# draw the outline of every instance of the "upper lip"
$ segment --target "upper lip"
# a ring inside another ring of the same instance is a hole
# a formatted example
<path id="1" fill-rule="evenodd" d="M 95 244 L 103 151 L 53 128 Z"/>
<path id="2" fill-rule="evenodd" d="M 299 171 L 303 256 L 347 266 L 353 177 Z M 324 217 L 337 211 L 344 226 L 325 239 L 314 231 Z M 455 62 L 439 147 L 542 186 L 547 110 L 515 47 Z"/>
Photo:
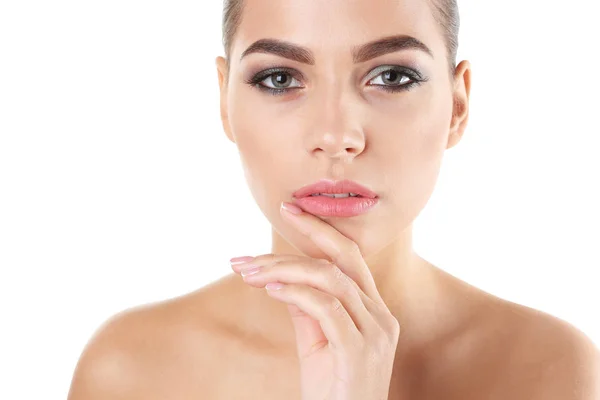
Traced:
<path id="1" fill-rule="evenodd" d="M 318 193 L 336 194 L 347 193 L 352 193 L 360 195 L 367 198 L 376 198 L 377 194 L 359 183 L 349 180 L 335 181 L 326 179 L 322 179 L 312 184 L 305 186 L 293 193 L 294 198 L 300 198 L 309 196 Z"/>

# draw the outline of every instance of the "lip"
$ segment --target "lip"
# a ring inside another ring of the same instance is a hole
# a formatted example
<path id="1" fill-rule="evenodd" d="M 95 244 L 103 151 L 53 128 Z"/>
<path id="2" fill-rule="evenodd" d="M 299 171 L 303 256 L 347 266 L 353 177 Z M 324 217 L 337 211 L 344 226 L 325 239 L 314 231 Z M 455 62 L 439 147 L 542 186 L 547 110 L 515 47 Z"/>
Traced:
<path id="1" fill-rule="evenodd" d="M 336 182 L 329 180 L 320 180 L 320 181 L 302 188 L 293 194 L 294 199 L 294 203 L 304 210 L 315 215 L 337 217 L 350 217 L 360 215 L 367 212 L 378 203 L 378 195 L 369 189 L 355 182 L 349 180 L 345 180 Z M 333 198 L 324 196 L 311 196 L 311 194 L 318 193 L 325 193 L 329 194 L 340 193 L 350 193 L 358 194 L 362 197 Z"/>
<path id="2" fill-rule="evenodd" d="M 305 186 L 293 193 L 293 197 L 300 199 L 316 193 L 325 193 L 330 194 L 353 193 L 358 194 L 364 198 L 373 199 L 378 198 L 377 194 L 359 183 L 349 180 L 335 181 L 326 179 L 322 179 L 312 184 Z"/>

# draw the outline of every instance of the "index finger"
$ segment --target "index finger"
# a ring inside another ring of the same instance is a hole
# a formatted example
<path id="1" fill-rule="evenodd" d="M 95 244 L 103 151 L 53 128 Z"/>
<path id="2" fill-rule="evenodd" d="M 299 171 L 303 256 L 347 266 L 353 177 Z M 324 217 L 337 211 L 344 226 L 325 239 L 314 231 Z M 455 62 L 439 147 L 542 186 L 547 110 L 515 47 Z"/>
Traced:
<path id="1" fill-rule="evenodd" d="M 280 211 L 284 218 L 300 232 L 311 240 L 320 249 L 347 275 L 354 280 L 364 293 L 373 300 L 379 301 L 383 301 L 374 280 L 370 270 L 363 257 L 357 244 L 326 222 L 292 204 L 292 206 L 300 210 L 299 214 L 291 213 L 284 208 L 284 203 L 287 207 L 289 203 L 281 202 Z"/>

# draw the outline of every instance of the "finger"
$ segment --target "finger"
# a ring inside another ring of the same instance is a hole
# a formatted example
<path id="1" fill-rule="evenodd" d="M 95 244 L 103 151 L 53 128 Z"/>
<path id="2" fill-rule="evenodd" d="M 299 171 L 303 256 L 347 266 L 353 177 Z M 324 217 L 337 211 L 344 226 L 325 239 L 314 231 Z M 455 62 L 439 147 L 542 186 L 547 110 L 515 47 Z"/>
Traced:
<path id="1" fill-rule="evenodd" d="M 298 263 L 304 262 L 305 259 L 311 259 L 319 265 L 323 264 L 332 265 L 331 261 L 324 259 L 314 258 L 292 254 L 276 254 L 270 253 L 257 256 L 245 262 L 232 265 L 233 270 L 240 275 L 243 269 L 249 270 L 258 267 L 262 268 L 271 266 L 282 261 L 297 260 Z M 379 302 L 379 303 L 367 296 L 364 292 L 353 279 L 346 275 L 350 283 L 355 289 L 358 292 L 361 299 L 366 308 L 371 314 L 376 315 L 382 313 L 382 308 L 387 307 L 383 301 Z M 258 287 L 264 287 L 259 284 L 249 281 L 248 283 Z M 272 280 L 276 281 L 277 279 Z"/>
<path id="2" fill-rule="evenodd" d="M 375 301 L 379 302 L 383 302 L 370 271 L 361 254 L 358 245 L 329 224 L 313 215 L 303 211 L 299 214 L 293 214 L 280 207 L 280 211 L 286 220 L 300 232 L 311 240 L 346 274 L 356 282 L 366 295 Z"/>
<path id="3" fill-rule="evenodd" d="M 257 267 L 261 267 L 270 266 L 281 261 L 298 260 L 299 263 L 307 259 L 313 260 L 319 264 L 332 264 L 331 261 L 324 259 L 314 258 L 292 254 L 276 254 L 270 253 L 254 257 L 247 261 L 237 263 L 232 265 L 233 270 L 237 273 L 240 274 L 242 270 Z M 350 277 L 346 275 L 351 284 L 359 294 L 366 307 L 372 314 L 381 311 L 381 307 L 386 303 L 380 302 L 378 303 L 374 300 L 366 295 L 362 288 Z"/>
<path id="4" fill-rule="evenodd" d="M 242 277 L 245 282 L 256 287 L 263 287 L 270 282 L 280 282 L 286 284 L 304 284 L 329 294 L 339 299 L 351 317 L 360 332 L 366 333 L 371 331 L 376 321 L 371 312 L 375 310 L 373 303 L 353 280 L 341 271 L 339 267 L 329 262 L 320 262 L 319 260 L 307 257 L 298 257 L 295 259 L 279 260 L 264 266 L 256 273 Z"/>
<path id="5" fill-rule="evenodd" d="M 340 300 L 331 295 L 309 286 L 300 284 L 285 284 L 278 290 L 267 290 L 268 294 L 273 297 L 288 304 L 294 305 L 314 319 L 318 321 L 322 330 L 333 349 L 347 349 L 358 345 L 363 338 L 347 311 L 343 306 Z M 318 344 L 319 338 L 315 337 L 310 339 L 316 342 L 313 343 L 307 342 L 300 344 L 302 347 L 299 351 L 299 355 L 308 351 Z M 303 324 L 294 322 L 295 326 L 300 326 Z"/>
<path id="6" fill-rule="evenodd" d="M 290 254 L 279 254 L 267 253 L 269 254 L 258 255 L 260 256 L 251 257 L 246 261 L 241 262 L 237 261 L 235 262 L 231 262 L 231 266 L 234 271 L 238 273 L 243 269 L 253 266 L 261 266 L 266 265 L 277 260 L 284 260 L 298 258 L 298 255 Z"/>

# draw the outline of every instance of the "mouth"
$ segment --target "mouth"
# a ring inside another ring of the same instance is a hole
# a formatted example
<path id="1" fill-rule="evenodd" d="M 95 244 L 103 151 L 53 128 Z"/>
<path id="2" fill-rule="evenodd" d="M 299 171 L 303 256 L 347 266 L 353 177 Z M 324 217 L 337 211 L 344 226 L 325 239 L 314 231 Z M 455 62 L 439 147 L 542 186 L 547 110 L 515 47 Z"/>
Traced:
<path id="1" fill-rule="evenodd" d="M 293 197 L 297 198 L 314 197 L 323 196 L 333 198 L 340 198 L 353 197 L 373 199 L 378 197 L 376 193 L 364 186 L 356 182 L 349 180 L 335 181 L 323 179 L 310 185 L 305 186 L 293 193 Z"/>
<path id="2" fill-rule="evenodd" d="M 369 189 L 355 182 L 347 180 L 336 182 L 328 180 L 322 180 L 311 185 L 305 186 L 293 194 L 294 202 L 304 210 L 315 215 L 337 217 L 348 217 L 357 216 L 367 212 L 378 203 L 378 195 Z"/>
<path id="3" fill-rule="evenodd" d="M 312 197 L 321 196 L 333 198 L 339 198 L 356 197 L 363 198 L 365 197 L 358 194 L 349 192 L 347 193 L 335 193 L 331 194 L 327 193 L 314 193 L 310 195 L 304 197 Z"/>

